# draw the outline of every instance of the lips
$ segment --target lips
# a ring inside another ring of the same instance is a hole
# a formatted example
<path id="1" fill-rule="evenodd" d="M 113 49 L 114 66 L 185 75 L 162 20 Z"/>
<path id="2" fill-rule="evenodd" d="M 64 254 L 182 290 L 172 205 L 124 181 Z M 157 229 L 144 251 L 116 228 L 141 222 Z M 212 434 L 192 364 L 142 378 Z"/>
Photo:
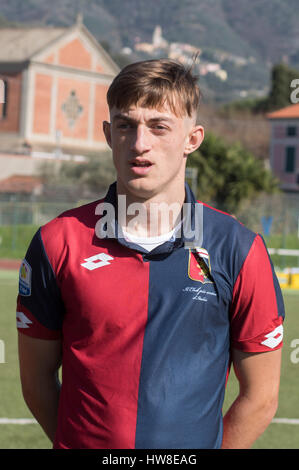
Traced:
<path id="1" fill-rule="evenodd" d="M 152 164 L 149 160 L 143 159 L 134 159 L 129 162 L 132 167 L 148 167 L 152 166 Z"/>
<path id="2" fill-rule="evenodd" d="M 150 161 L 146 159 L 142 158 L 135 158 L 129 161 L 129 162 L 132 172 L 137 176 L 143 176 L 147 174 L 150 170 L 153 165 L 154 164 Z"/>

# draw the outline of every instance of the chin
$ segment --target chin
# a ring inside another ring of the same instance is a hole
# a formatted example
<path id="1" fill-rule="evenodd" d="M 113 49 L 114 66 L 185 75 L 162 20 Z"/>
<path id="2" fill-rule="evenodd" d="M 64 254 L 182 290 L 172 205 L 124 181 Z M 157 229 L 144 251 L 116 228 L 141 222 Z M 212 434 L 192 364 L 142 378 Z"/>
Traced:
<path id="1" fill-rule="evenodd" d="M 159 189 L 158 185 L 148 179 L 144 178 L 136 178 L 129 180 L 124 187 L 126 188 L 126 192 L 129 193 L 137 198 L 148 199 L 152 197 L 158 193 Z"/>

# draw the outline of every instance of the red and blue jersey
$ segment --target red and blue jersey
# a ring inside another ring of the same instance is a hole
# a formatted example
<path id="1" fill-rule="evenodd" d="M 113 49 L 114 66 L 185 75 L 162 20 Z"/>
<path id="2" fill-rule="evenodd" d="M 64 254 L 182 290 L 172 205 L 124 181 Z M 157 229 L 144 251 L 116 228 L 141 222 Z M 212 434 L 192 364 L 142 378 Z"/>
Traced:
<path id="1" fill-rule="evenodd" d="M 250 352 L 270 351 L 281 347 L 284 307 L 280 288 L 262 237 L 248 229 L 232 217 L 196 201 L 190 189 L 186 184 L 186 200 L 193 208 L 191 220 L 198 209 L 202 220 L 199 246 L 188 248 L 183 234 L 162 244 L 150 252 L 117 237 L 98 237 L 95 228 L 101 218 L 97 214 L 98 201 L 65 212 L 39 229 L 32 241 L 20 269 L 20 285 L 17 309 L 17 324 L 20 332 L 37 338 L 62 339 L 62 383 L 54 448 L 135 449 L 179 449 L 220 448 L 222 440 L 222 408 L 232 348 Z M 117 207 L 116 183 L 110 187 L 105 200 Z"/>

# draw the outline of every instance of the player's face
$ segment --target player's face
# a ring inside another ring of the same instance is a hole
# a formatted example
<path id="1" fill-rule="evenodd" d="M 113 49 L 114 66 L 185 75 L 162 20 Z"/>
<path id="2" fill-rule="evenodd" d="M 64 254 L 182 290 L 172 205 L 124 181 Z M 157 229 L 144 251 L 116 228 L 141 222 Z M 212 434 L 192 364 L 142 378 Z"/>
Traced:
<path id="1" fill-rule="evenodd" d="M 195 120 L 186 116 L 178 117 L 166 106 L 159 110 L 137 106 L 132 106 L 126 112 L 113 108 L 110 112 L 111 123 L 104 122 L 104 130 L 107 141 L 112 150 L 114 163 L 117 171 L 118 191 L 134 198 L 150 199 L 158 195 L 164 195 L 164 199 L 167 200 L 167 196 L 180 190 L 184 191 L 184 178 L 187 155 L 196 149 L 203 139 L 203 128 L 195 125 Z"/>

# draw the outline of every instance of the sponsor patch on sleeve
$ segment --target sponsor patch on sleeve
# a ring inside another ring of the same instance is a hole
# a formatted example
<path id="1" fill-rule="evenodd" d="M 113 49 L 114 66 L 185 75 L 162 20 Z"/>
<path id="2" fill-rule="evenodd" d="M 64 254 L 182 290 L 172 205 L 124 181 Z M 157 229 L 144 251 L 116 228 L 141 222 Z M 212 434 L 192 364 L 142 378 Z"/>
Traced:
<path id="1" fill-rule="evenodd" d="M 32 269 L 28 262 L 24 259 L 21 264 L 19 272 L 19 294 L 23 296 L 30 296 L 31 294 L 32 271 Z"/>

